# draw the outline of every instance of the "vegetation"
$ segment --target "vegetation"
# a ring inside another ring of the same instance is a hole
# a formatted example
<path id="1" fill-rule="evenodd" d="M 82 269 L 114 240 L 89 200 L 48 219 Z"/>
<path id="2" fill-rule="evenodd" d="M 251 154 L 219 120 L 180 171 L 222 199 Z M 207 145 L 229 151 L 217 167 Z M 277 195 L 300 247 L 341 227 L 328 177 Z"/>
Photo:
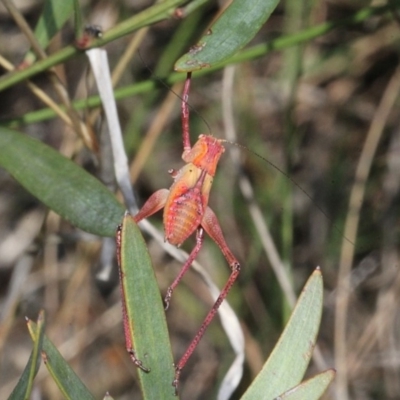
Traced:
<path id="1" fill-rule="evenodd" d="M 228 143 L 215 177 L 210 202 L 221 223 L 229 245 L 242 264 L 241 274 L 228 299 L 244 330 L 244 354 L 224 323 L 213 322 L 182 374 L 180 388 L 181 398 L 216 398 L 232 361 L 245 357 L 244 375 L 232 398 L 274 398 L 301 382 L 310 357 L 314 355 L 305 377 L 327 372 L 279 398 L 318 398 L 333 376 L 332 367 L 338 372 L 324 399 L 397 398 L 400 389 L 396 362 L 399 278 L 398 176 L 399 120 L 397 111 L 400 76 L 398 49 L 400 2 L 394 0 L 375 7 L 361 1 L 256 1 L 244 11 L 238 1 L 224 11 L 215 2 L 171 0 L 156 3 L 94 2 L 79 6 L 77 1 L 33 3 L 18 11 L 10 0 L 2 12 L 0 59 L 1 74 L 0 149 L 0 301 L 0 397 L 20 399 L 37 392 L 43 398 L 103 398 L 108 391 L 114 398 L 155 398 L 154 389 L 173 399 L 171 359 L 179 360 L 213 302 L 207 286 L 197 272 L 189 272 L 177 289 L 166 314 L 169 338 L 161 321 L 165 318 L 154 277 L 163 296 L 182 263 L 165 254 L 146 224 L 146 239 L 153 267 L 136 228 L 125 222 L 123 251 L 130 275 L 128 295 L 134 316 L 148 299 L 155 308 L 134 318 L 135 344 L 144 361 L 152 359 L 151 340 L 166 352 L 163 358 L 168 371 L 158 362 L 149 374 L 138 372 L 125 351 L 113 235 L 127 207 L 134 212 L 132 199 L 120 196 L 114 170 L 118 159 L 113 155 L 106 122 L 84 49 L 104 47 L 110 61 L 130 176 L 140 205 L 157 189 L 170 186 L 169 168 L 180 168 L 182 148 L 179 97 L 186 74 L 178 71 L 194 70 L 190 95 L 192 143 L 201 132 L 227 139 L 246 147 L 248 151 Z M 220 288 L 230 274 L 222 254 L 212 241 L 207 239 L 198 260 Z M 324 301 L 317 347 L 312 354 L 322 309 L 322 281 L 318 265 L 324 278 Z M 85 32 L 83 20 L 103 27 L 102 36 L 96 28 Z M 309 277 L 306 288 L 293 314 L 291 309 Z M 238 28 L 242 16 L 254 23 Z M 285 332 L 264 368 L 263 366 L 285 328 Z M 195 240 L 185 242 L 183 249 L 190 252 Z M 142 332 L 161 332 L 158 340 Z M 150 219 L 161 230 L 161 218 Z M 172 351 L 161 344 L 164 339 L 171 343 Z M 281 367 L 280 379 L 270 377 Z"/>

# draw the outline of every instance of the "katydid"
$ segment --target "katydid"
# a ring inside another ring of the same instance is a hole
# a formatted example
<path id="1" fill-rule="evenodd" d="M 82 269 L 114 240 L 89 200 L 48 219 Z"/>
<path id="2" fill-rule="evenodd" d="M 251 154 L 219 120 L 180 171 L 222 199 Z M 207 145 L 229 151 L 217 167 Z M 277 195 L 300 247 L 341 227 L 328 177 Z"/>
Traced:
<path id="1" fill-rule="evenodd" d="M 165 308 L 168 308 L 173 291 L 181 280 L 197 256 L 202 246 L 204 238 L 204 231 L 214 240 L 221 250 L 231 270 L 230 276 L 213 306 L 205 318 L 200 328 L 184 354 L 175 366 L 175 378 L 172 384 L 177 392 L 181 371 L 192 354 L 218 310 L 238 276 L 240 269 L 240 264 L 229 248 L 225 240 L 219 223 L 215 214 L 208 206 L 209 195 L 218 162 L 225 149 L 221 143 L 225 142 L 210 135 L 201 134 L 192 148 L 190 141 L 188 98 L 192 73 L 188 73 L 184 87 L 181 105 L 183 140 L 183 151 L 182 158 L 186 164 L 178 171 L 173 170 L 169 171 L 174 180 L 170 189 L 162 189 L 155 192 L 133 218 L 137 223 L 164 208 L 163 220 L 165 232 L 165 240 L 174 245 L 179 246 L 196 231 L 196 244 L 175 280 L 168 289 L 165 299 Z M 129 325 L 127 319 L 124 294 L 122 291 L 123 315 L 127 350 L 136 366 L 147 372 L 149 371 L 135 355 L 130 338 Z M 117 234 L 118 253 L 120 245 L 120 230 Z"/>

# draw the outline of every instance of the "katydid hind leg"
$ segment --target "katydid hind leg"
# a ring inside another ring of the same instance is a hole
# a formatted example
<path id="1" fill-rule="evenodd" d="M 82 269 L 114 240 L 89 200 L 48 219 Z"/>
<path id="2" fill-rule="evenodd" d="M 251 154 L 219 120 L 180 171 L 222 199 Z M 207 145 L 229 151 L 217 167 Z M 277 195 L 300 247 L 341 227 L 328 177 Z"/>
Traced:
<path id="1" fill-rule="evenodd" d="M 233 254 L 227 244 L 225 239 L 217 217 L 210 207 L 207 207 L 202 220 L 201 225 L 209 236 L 210 236 L 219 247 L 224 256 L 232 270 L 235 266 L 239 266 L 239 262 Z"/>
<path id="2" fill-rule="evenodd" d="M 208 326 L 211 322 L 215 316 L 221 304 L 227 296 L 231 288 L 235 282 L 239 274 L 240 270 L 240 265 L 237 263 L 232 269 L 231 275 L 222 290 L 216 301 L 204 320 L 199 330 L 182 357 L 178 363 L 175 367 L 175 378 L 172 384 L 174 386 L 176 395 L 178 392 L 178 388 L 180 375 L 182 370 L 203 336 Z"/>
<path id="3" fill-rule="evenodd" d="M 151 195 L 149 198 L 135 216 L 133 216 L 134 221 L 137 223 L 146 218 L 152 215 L 163 208 L 166 202 L 167 198 L 169 194 L 169 189 L 160 189 Z"/>
<path id="4" fill-rule="evenodd" d="M 182 370 L 203 336 L 208 326 L 216 315 L 221 304 L 227 296 L 231 288 L 235 282 L 240 272 L 240 265 L 238 261 L 232 253 L 227 244 L 224 237 L 218 220 L 214 212 L 207 206 L 201 225 L 213 240 L 218 244 L 228 263 L 231 270 L 230 276 L 213 306 L 205 318 L 199 330 L 175 368 L 175 377 L 173 385 L 177 394 L 178 389 L 179 379 Z"/>
<path id="5" fill-rule="evenodd" d="M 173 282 L 169 287 L 166 295 L 164 300 L 165 304 L 165 310 L 168 309 L 171 297 L 174 290 L 177 286 L 193 262 L 196 258 L 202 246 L 204 238 L 204 231 L 202 228 L 198 228 L 196 236 L 196 244 L 194 248 L 190 254 L 188 258 L 182 267 L 179 273 Z"/>

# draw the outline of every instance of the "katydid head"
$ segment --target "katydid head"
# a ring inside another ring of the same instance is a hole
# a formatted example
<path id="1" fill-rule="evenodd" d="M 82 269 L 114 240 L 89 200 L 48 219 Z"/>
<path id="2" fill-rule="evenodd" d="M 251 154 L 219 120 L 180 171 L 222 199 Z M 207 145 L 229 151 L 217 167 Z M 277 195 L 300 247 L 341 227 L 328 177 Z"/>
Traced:
<path id="1" fill-rule="evenodd" d="M 216 169 L 217 165 L 222 154 L 225 150 L 224 146 L 221 144 L 225 140 L 218 139 L 210 135 L 201 134 L 198 139 L 198 140 L 191 149 L 184 151 L 182 155 L 183 160 L 187 163 L 192 163 L 201 169 L 206 171 L 210 176 L 214 176 Z"/>

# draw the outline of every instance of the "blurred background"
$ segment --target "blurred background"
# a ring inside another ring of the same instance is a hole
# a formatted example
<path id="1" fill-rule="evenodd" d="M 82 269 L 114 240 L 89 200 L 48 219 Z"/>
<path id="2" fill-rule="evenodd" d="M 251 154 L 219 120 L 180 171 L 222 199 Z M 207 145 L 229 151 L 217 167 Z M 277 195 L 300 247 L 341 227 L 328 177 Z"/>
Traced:
<path id="1" fill-rule="evenodd" d="M 346 399 L 343 388 L 347 388 L 349 399 L 400 399 L 400 295 L 399 250 L 400 115 L 398 111 L 400 33 L 399 14 L 389 12 L 369 18 L 358 24 L 344 24 L 315 39 L 234 66 L 229 73 L 223 70 L 193 78 L 190 95 L 192 143 L 201 132 L 225 138 L 226 126 L 223 115 L 227 100 L 232 100 L 233 117 L 229 119 L 237 133 L 236 142 L 249 149 L 240 149 L 240 171 L 250 180 L 256 200 L 282 262 L 274 267 L 286 269 L 297 296 L 312 271 L 320 265 L 325 285 L 323 318 L 318 343 L 324 366 L 337 368 L 339 375 L 323 398 Z M 24 317 L 36 319 L 40 308 L 47 311 L 47 334 L 89 388 L 100 399 L 108 390 L 115 399 L 140 398 L 135 368 L 126 354 L 121 321 L 120 297 L 113 241 L 85 234 L 47 210 L 4 171 L 0 169 L 0 399 L 8 398 L 28 359 L 32 347 Z M 136 41 L 137 49 L 119 74 L 118 88 L 156 77 L 157 89 L 117 101 L 137 199 L 141 205 L 155 190 L 172 185 L 168 170 L 183 166 L 180 115 L 180 83 L 170 88 L 165 83 L 177 58 L 191 47 L 217 14 L 223 2 L 209 1 L 183 19 L 173 17 L 106 45 L 112 67 L 116 66 L 126 48 Z M 240 319 L 246 338 L 245 375 L 233 398 L 239 398 L 261 368 L 284 327 L 290 309 L 262 244 L 264 239 L 253 224 L 248 204 L 238 185 L 239 170 L 228 153 L 233 146 L 226 143 L 227 151 L 220 162 L 209 202 L 218 217 L 230 247 L 242 265 L 242 272 L 228 299 Z M 110 189 L 115 190 L 108 143 L 101 142 L 106 123 L 87 108 L 79 112 L 92 126 L 101 151 L 96 156 L 84 146 L 80 138 L 58 118 L 19 125 L 18 129 L 51 145 L 101 179 Z M 284 0 L 249 46 L 290 34 L 333 20 L 341 20 L 372 4 L 361 0 Z M 212 324 L 182 374 L 182 399 L 214 399 L 217 387 L 234 356 L 217 318 Z M 181 356 L 213 303 L 198 275 L 189 272 L 174 294 L 167 318 L 175 359 Z M 80 1 L 87 22 L 101 26 L 104 31 L 152 4 L 149 0 Z M 84 99 L 96 93 L 84 53 L 55 68 L 73 99 Z M 44 107 L 22 83 L 0 93 L 0 120 L 3 124 Z M 0 5 L 0 54 L 17 66 L 30 46 L 6 10 Z M 147 240 L 162 295 L 179 271 L 180 264 L 167 256 L 155 242 Z M 218 248 L 208 237 L 198 258 L 221 288 L 230 273 Z M 63 398 L 43 366 L 36 380 L 35 399 L 59 399 Z M 42 2 L 34 0 L 15 1 L 29 23 L 34 26 L 42 9 Z M 74 41 L 72 22 L 50 43 L 50 54 Z M 52 88 L 44 74 L 32 80 L 51 94 Z M 163 229 L 160 213 L 150 220 Z M 189 252 L 194 245 L 194 238 L 182 246 Z M 317 373 L 317 365 L 311 364 L 309 374 Z"/>

